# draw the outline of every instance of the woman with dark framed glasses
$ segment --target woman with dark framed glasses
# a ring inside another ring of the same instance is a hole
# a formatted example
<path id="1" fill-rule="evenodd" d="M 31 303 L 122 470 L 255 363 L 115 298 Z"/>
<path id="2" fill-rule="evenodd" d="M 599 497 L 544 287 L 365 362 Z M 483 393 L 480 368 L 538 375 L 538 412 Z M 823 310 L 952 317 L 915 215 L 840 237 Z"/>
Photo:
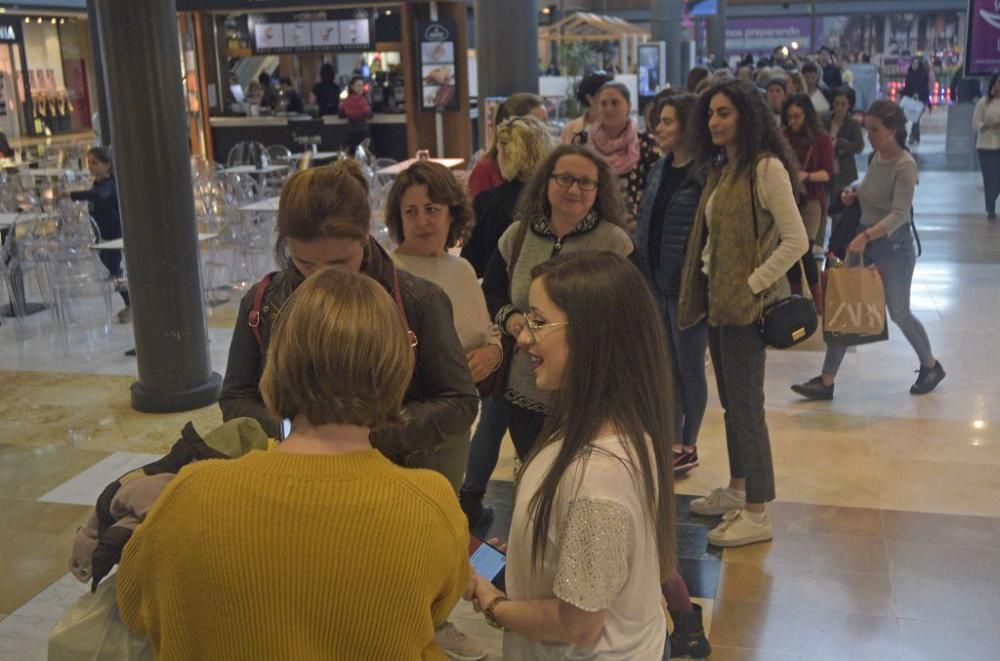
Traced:
<path id="1" fill-rule="evenodd" d="M 516 338 L 527 325 L 528 295 L 532 269 L 555 256 L 590 250 L 607 250 L 626 256 L 632 252 L 632 241 L 621 227 L 626 215 L 622 195 L 615 176 L 602 158 L 582 145 L 561 145 L 555 149 L 536 171 L 521 195 L 513 224 L 504 233 L 484 275 L 483 286 L 490 312 L 503 333 Z M 524 458 L 531 449 L 548 412 L 549 394 L 536 386 L 532 364 L 526 354 L 519 352 L 513 356 L 504 395 L 504 404 L 508 410 L 511 435 L 519 458 Z M 530 332 L 545 333 L 546 329 L 534 328 Z"/>

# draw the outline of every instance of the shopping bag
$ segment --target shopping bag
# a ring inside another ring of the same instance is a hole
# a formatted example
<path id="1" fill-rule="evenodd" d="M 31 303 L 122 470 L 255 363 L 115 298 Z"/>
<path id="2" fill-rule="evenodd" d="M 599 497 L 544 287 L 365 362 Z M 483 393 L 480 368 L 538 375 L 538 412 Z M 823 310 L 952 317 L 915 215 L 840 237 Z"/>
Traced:
<path id="1" fill-rule="evenodd" d="M 149 640 L 132 633 L 121 620 L 116 600 L 116 573 L 100 583 L 95 593 L 82 596 L 63 616 L 55 626 L 49 636 L 48 661 L 150 661 L 154 658 L 152 645 Z"/>
<path id="2" fill-rule="evenodd" d="M 870 267 L 850 267 L 842 266 L 826 271 L 826 280 L 823 322 L 825 343 L 836 346 L 854 346 L 888 339 L 888 334 L 884 288 L 878 269 Z"/>
<path id="3" fill-rule="evenodd" d="M 916 98 L 905 96 L 900 99 L 899 104 L 904 113 L 908 122 L 914 123 L 919 122 L 922 115 L 925 109 L 925 104 Z"/>

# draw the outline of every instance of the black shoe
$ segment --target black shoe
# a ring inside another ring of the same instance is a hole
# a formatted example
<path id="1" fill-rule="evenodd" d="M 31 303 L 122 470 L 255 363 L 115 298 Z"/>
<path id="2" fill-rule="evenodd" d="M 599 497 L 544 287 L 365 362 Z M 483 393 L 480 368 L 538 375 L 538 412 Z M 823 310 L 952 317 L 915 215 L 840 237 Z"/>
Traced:
<path id="1" fill-rule="evenodd" d="M 674 624 L 674 630 L 670 635 L 670 658 L 691 658 L 702 659 L 711 655 L 711 646 L 706 636 L 702 622 L 702 607 L 698 604 L 692 604 L 693 609 L 691 613 L 677 613 L 670 611 Z"/>
<path id="2" fill-rule="evenodd" d="M 484 539 L 494 521 L 494 513 L 491 507 L 483 505 L 484 492 L 472 492 L 461 490 L 459 494 L 460 505 L 468 520 L 470 533 Z"/>
<path id="3" fill-rule="evenodd" d="M 928 368 L 921 366 L 917 372 L 918 376 L 916 381 L 910 389 L 910 394 L 918 395 L 927 394 L 934 390 L 941 381 L 945 378 L 946 374 L 940 362 L 937 360 L 933 368 Z"/>
<path id="4" fill-rule="evenodd" d="M 834 383 L 828 386 L 824 384 L 821 376 L 817 376 L 804 383 L 792 385 L 790 390 L 809 400 L 832 400 L 834 395 Z"/>
<path id="5" fill-rule="evenodd" d="M 997 219 L 996 213 L 992 213 L 987 215 L 987 220 L 990 222 L 995 222 Z"/>

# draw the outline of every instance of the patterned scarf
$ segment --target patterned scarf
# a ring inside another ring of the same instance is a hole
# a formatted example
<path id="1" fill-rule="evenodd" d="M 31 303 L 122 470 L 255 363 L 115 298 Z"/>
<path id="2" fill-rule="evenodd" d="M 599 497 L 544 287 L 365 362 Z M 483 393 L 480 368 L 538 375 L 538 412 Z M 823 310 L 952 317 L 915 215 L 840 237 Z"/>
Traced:
<path id="1" fill-rule="evenodd" d="M 630 118 L 625 130 L 620 136 L 614 138 L 609 135 L 603 123 L 599 121 L 592 125 L 588 144 L 596 152 L 604 157 L 616 175 L 623 175 L 629 173 L 638 164 L 640 157 L 640 147 L 636 125 Z"/>

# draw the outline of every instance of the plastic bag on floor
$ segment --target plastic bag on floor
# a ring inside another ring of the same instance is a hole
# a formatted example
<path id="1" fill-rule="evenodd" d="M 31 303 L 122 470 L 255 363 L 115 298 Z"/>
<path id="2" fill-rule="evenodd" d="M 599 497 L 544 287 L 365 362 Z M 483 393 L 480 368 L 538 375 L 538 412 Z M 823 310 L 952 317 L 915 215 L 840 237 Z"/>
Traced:
<path id="1" fill-rule="evenodd" d="M 116 575 L 112 575 L 102 582 L 95 593 L 82 596 L 63 616 L 55 626 L 49 636 L 48 661 L 150 661 L 154 658 L 152 645 L 149 640 L 132 633 L 121 620 L 116 599 Z"/>

